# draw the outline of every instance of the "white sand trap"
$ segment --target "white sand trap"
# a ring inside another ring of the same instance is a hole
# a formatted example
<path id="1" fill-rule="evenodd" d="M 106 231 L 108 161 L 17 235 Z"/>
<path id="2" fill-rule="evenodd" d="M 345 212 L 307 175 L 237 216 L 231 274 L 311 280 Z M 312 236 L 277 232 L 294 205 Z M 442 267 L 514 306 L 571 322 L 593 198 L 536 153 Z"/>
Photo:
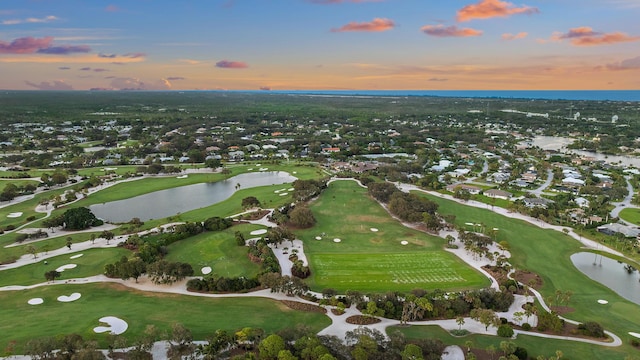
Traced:
<path id="1" fill-rule="evenodd" d="M 408 241 L 404 240 L 400 242 L 402 246 L 403 245 L 408 245 Z"/>
<path id="2" fill-rule="evenodd" d="M 628 332 L 628 334 L 637 338 L 640 338 L 640 333 L 632 332 Z"/>
<path id="3" fill-rule="evenodd" d="M 608 301 L 606 300 L 600 299 L 596 301 L 600 304 L 608 304 Z"/>
<path id="4" fill-rule="evenodd" d="M 282 189 L 278 190 L 275 190 L 274 193 L 279 193 L 283 191 Z"/>
<path id="5" fill-rule="evenodd" d="M 317 237 L 316 235 L 315 240 L 322 240 L 322 237 L 318 236 Z"/>
<path id="6" fill-rule="evenodd" d="M 250 235 L 260 235 L 268 233 L 266 229 L 258 229 L 260 230 L 255 230 L 250 232 Z"/>
<path id="7" fill-rule="evenodd" d="M 23 215 L 23 212 L 13 212 L 9 214 L 6 216 L 9 218 L 17 218 Z"/>
<path id="8" fill-rule="evenodd" d="M 332 240 L 336 243 L 340 243 L 341 241 L 341 239 L 339 238 L 335 238 Z"/>
<path id="9" fill-rule="evenodd" d="M 207 267 L 203 267 L 201 270 L 202 274 L 207 275 L 205 274 L 210 274 L 212 272 L 212 268 L 208 266 Z"/>
<path id="10" fill-rule="evenodd" d="M 259 171 L 266 171 L 269 169 L 267 168 L 260 168 Z"/>
<path id="11" fill-rule="evenodd" d="M 262 165 L 260 164 L 256 164 L 256 166 L 260 167 Z"/>
<path id="12" fill-rule="evenodd" d="M 127 330 L 128 326 L 127 322 L 123 320 L 116 317 L 110 316 L 99 318 L 99 322 L 108 324 L 110 326 L 98 326 L 93 329 L 95 333 L 99 333 L 110 332 L 111 334 L 118 335 L 123 333 Z"/>
<path id="13" fill-rule="evenodd" d="M 289 194 L 286 192 L 282 192 L 284 193 L 280 193 L 279 196 L 285 196 Z"/>
<path id="14" fill-rule="evenodd" d="M 182 176 L 178 176 L 175 178 L 179 179 L 183 179 L 188 178 L 188 175 L 180 175 Z"/>
<path id="15" fill-rule="evenodd" d="M 370 228 L 370 231 L 374 232 L 378 232 L 380 230 L 376 228 Z"/>
<path id="16" fill-rule="evenodd" d="M 62 272 L 66 270 L 75 268 L 78 266 L 75 264 L 67 264 L 62 266 L 61 266 L 56 269 L 57 272 Z"/>
<path id="17" fill-rule="evenodd" d="M 39 305 L 43 303 L 45 301 L 41 298 L 31 298 L 33 299 L 29 299 L 28 302 L 29 305 Z"/>
<path id="18" fill-rule="evenodd" d="M 70 259 L 75 259 L 83 256 L 82 252 L 81 254 L 77 254 L 70 257 Z"/>
<path id="19" fill-rule="evenodd" d="M 297 174 L 297 171 L 293 171 L 292 174 Z"/>
<path id="20" fill-rule="evenodd" d="M 103 171 L 114 171 L 118 169 L 114 167 L 106 167 L 108 168 L 103 168 Z"/>
<path id="21" fill-rule="evenodd" d="M 77 293 L 72 293 L 72 294 L 68 296 L 64 295 L 58 297 L 57 300 L 61 302 L 70 302 L 78 300 L 81 296 L 81 294 L 76 292 Z"/>
<path id="22" fill-rule="evenodd" d="M 246 169 L 249 171 L 255 170 L 252 168 L 248 168 L 250 169 Z"/>
<path id="23" fill-rule="evenodd" d="M 293 191 L 296 189 L 292 188 L 290 188 L 286 191 Z"/>

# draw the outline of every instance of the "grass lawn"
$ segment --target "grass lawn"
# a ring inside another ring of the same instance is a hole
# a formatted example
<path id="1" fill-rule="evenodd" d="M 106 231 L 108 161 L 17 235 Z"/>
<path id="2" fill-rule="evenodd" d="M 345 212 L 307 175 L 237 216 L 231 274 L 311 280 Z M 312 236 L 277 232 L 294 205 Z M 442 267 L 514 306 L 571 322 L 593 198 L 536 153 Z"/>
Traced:
<path id="1" fill-rule="evenodd" d="M 638 225 L 640 225 L 640 209 L 632 208 L 625 208 L 619 213 L 619 217 L 624 220 L 632 223 Z"/>
<path id="2" fill-rule="evenodd" d="M 640 307 L 618 295 L 606 287 L 590 279 L 575 268 L 570 259 L 573 253 L 584 251 L 578 241 L 558 231 L 542 229 L 526 222 L 498 215 L 488 210 L 471 207 L 437 197 L 425 195 L 430 199 L 439 203 L 439 213 L 444 214 L 456 214 L 456 224 L 464 226 L 464 222 L 484 223 L 487 229 L 498 228 L 497 241 L 505 240 L 510 244 L 512 256 L 511 262 L 516 268 L 530 270 L 540 275 L 545 283 L 540 290 L 544 297 L 551 295 L 557 290 L 574 292 L 568 306 L 575 310 L 563 316 L 578 321 L 597 321 L 605 328 L 624 338 L 628 332 L 640 332 Z M 609 301 L 608 306 L 599 306 L 596 301 L 602 298 Z"/>
<path id="3" fill-rule="evenodd" d="M 40 259 L 34 259 L 34 263 L 17 268 L 0 271 L 0 287 L 11 285 L 31 285 L 46 282 L 44 275 L 46 271 L 54 270 L 63 265 L 72 264 L 77 264 L 76 268 L 64 270 L 55 282 L 64 282 L 66 279 L 87 277 L 104 273 L 104 266 L 109 263 L 115 262 L 123 256 L 129 256 L 133 253 L 129 250 L 118 248 L 97 248 L 79 252 L 75 252 L 46 259 L 48 264 L 44 265 L 44 260 Z M 78 254 L 82 254 L 82 256 L 74 259 L 69 258 Z"/>
<path id="4" fill-rule="evenodd" d="M 640 356 L 640 351 L 628 345 L 629 336 L 622 336 L 625 344 L 619 347 L 608 347 L 572 341 L 549 339 L 525 335 L 520 335 L 514 340 L 502 338 L 496 336 L 476 335 L 470 335 L 462 337 L 454 337 L 438 326 L 431 325 L 427 326 L 393 327 L 387 328 L 387 334 L 399 330 L 409 339 L 422 339 L 426 338 L 439 339 L 446 344 L 458 345 L 465 349 L 465 343 L 470 340 L 473 344 L 472 349 L 483 350 L 492 345 L 497 349 L 495 359 L 502 355 L 499 344 L 503 341 L 512 341 L 527 350 L 529 358 L 533 359 L 540 355 L 545 355 L 545 359 L 555 355 L 556 350 L 562 351 L 565 359 L 624 359 L 628 355 L 632 355 L 634 360 Z"/>
<path id="5" fill-rule="evenodd" d="M 135 291 L 117 284 L 86 284 L 84 285 L 62 285 L 48 286 L 16 292 L 0 292 L 0 331 L 3 335 L 0 339 L 0 349 L 5 349 L 10 341 L 17 341 L 15 353 L 22 353 L 22 346 L 30 339 L 47 336 L 77 333 L 87 339 L 96 339 L 101 347 L 106 349 L 108 334 L 94 334 L 93 328 L 100 325 L 98 319 L 104 316 L 116 316 L 126 321 L 130 327 L 123 335 L 130 343 L 141 336 L 147 325 L 155 325 L 161 332 L 170 333 L 172 324 L 177 322 L 181 323 L 192 331 L 194 340 L 203 340 L 217 329 L 236 330 L 243 327 L 255 327 L 264 329 L 268 333 L 306 323 L 312 330 L 317 332 L 330 324 L 330 319 L 323 314 L 295 311 L 275 301 L 261 298 L 234 298 L 218 299 L 195 296 Z M 68 295 L 76 291 L 82 295 L 79 300 L 68 303 L 57 302 L 57 296 Z M 28 299 L 36 297 L 44 298 L 44 303 L 36 306 L 27 304 Z"/>
<path id="6" fill-rule="evenodd" d="M 242 276 L 249 277 L 253 277 L 257 275 L 260 269 L 260 265 L 250 261 L 247 255 L 247 247 L 236 245 L 235 238 L 235 231 L 240 231 L 247 239 L 251 237 L 250 232 L 261 227 L 257 225 L 244 224 L 242 225 L 237 225 L 223 231 L 203 233 L 193 237 L 171 244 L 168 248 L 169 253 L 166 259 L 170 261 L 175 261 L 186 262 L 192 265 L 196 275 L 200 275 L 203 267 L 208 266 L 212 268 L 212 273 L 222 276 L 229 277 L 237 277 Z"/>
<path id="7" fill-rule="evenodd" d="M 8 184 L 12 184 L 19 188 L 26 186 L 28 183 L 37 187 L 40 183 L 39 181 L 24 179 L 0 179 L 0 192 L 4 190 L 4 189 Z"/>
<path id="8" fill-rule="evenodd" d="M 442 250 L 445 240 L 404 226 L 392 217 L 378 204 L 367 196 L 366 191 L 353 181 L 337 181 L 330 184 L 321 197 L 312 203 L 310 207 L 317 221 L 316 225 L 310 229 L 296 231 L 296 235 L 304 241 L 305 253 L 309 259 L 312 277 L 307 281 L 314 290 L 333 288 L 339 291 L 354 290 L 376 292 L 400 290 L 405 291 L 417 288 L 433 289 L 437 288 L 446 289 L 475 288 L 488 285 L 488 279 L 462 262 L 453 255 Z M 333 242 L 336 238 L 341 239 L 339 243 Z M 408 245 L 402 245 L 400 241 L 406 241 Z M 315 240 L 316 236 L 320 236 L 322 240 Z"/>

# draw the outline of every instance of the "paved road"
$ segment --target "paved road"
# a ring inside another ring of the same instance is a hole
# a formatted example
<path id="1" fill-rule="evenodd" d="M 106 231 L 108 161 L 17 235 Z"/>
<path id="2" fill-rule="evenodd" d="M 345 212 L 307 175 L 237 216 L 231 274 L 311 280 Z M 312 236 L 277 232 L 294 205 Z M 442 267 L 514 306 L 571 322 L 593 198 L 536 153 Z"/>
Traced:
<path id="1" fill-rule="evenodd" d="M 550 186 L 553 180 L 553 173 L 551 169 L 547 169 L 547 177 L 545 181 L 542 185 L 535 189 L 528 192 L 539 197 L 543 192 L 545 190 Z"/>
<path id="2" fill-rule="evenodd" d="M 627 194 L 624 199 L 620 202 L 612 202 L 611 204 L 615 206 L 610 213 L 611 217 L 614 218 L 618 217 L 621 211 L 626 208 L 640 208 L 640 207 L 635 205 L 631 204 L 632 198 L 633 200 L 634 191 L 633 187 L 629 180 L 630 176 L 624 176 L 627 184 Z M 636 226 L 639 224 L 633 224 L 624 220 L 620 219 L 620 221 L 628 225 L 632 226 Z"/>

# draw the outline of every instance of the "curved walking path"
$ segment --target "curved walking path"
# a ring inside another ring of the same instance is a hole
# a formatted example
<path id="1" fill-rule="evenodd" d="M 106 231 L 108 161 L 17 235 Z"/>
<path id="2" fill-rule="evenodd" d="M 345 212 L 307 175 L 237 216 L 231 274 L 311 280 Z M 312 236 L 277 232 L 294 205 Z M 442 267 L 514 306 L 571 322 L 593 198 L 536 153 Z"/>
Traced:
<path id="1" fill-rule="evenodd" d="M 137 290 L 152 292 L 172 293 L 184 295 L 217 298 L 250 297 L 261 297 L 276 300 L 294 300 L 299 302 L 317 305 L 317 303 L 297 297 L 290 297 L 281 293 L 273 293 L 268 289 L 260 290 L 248 293 L 217 294 L 188 292 L 186 288 L 187 279 L 170 285 L 155 285 L 145 276 L 140 277 L 138 281 L 109 278 L 103 275 L 90 276 L 92 277 L 71 279 L 49 283 L 42 283 L 26 286 L 14 285 L 1 287 L 0 291 L 16 291 L 63 284 L 85 284 L 103 282 L 118 283 Z M 347 324 L 346 319 L 350 316 L 363 314 L 353 306 L 340 315 L 336 315 L 328 310 L 326 315 L 331 319 L 332 324 L 319 332 L 319 335 L 335 335 L 344 340 L 346 331 L 355 330 L 359 325 Z M 595 340 L 560 336 L 515 330 L 516 334 L 523 334 L 540 337 L 585 342 L 605 346 L 618 346 L 622 344 L 622 340 L 613 333 L 605 332 L 614 340 L 610 342 L 602 342 Z M 111 244 L 106 244 L 106 239 L 96 239 L 96 245 L 90 241 L 74 244 L 73 252 L 99 247 L 115 247 L 119 242 L 124 240 L 129 235 L 124 235 L 113 239 Z M 471 266 L 482 272 L 492 280 L 492 286 L 497 286 L 497 281 L 480 267 L 488 262 L 475 259 L 465 251 L 459 248 L 458 251 L 450 250 L 455 254 L 460 257 Z M 474 333 L 492 335 L 497 335 L 497 328 L 493 327 L 486 328 L 480 323 L 470 318 L 465 318 L 464 329 Z M 455 319 L 409 322 L 410 325 L 437 325 L 446 330 L 452 330 L 459 327 Z M 496 314 L 515 322 L 513 313 L 522 310 L 522 305 L 529 300 L 523 296 L 517 296 L 509 311 Z M 378 330 L 384 335 L 387 327 L 401 325 L 400 321 L 386 318 L 379 318 L 381 322 L 366 326 Z M 38 259 L 29 259 L 29 256 L 24 256 L 14 263 L 0 266 L 0 270 L 18 267 L 38 261 Z M 508 213 L 504 216 L 520 217 L 543 228 L 552 228 L 561 231 L 561 227 L 539 224 L 537 219 L 527 219 L 522 214 Z M 70 253 L 69 249 L 64 247 L 42 255 L 41 259 Z M 298 257 L 306 260 L 303 249 L 302 241 L 295 239 L 291 246 L 298 249 Z M 282 269 L 291 266 L 287 257 L 282 254 L 283 245 L 278 259 Z M 266 226 L 277 226 L 266 217 L 249 222 Z M 432 193 L 409 185 L 403 184 L 399 186 L 403 191 L 416 190 Z M 535 296 L 545 309 L 550 311 L 540 294 L 534 291 Z M 489 206 L 483 203 L 467 202 L 467 205 L 482 207 Z M 176 224 L 166 224 L 162 227 L 169 227 Z M 141 233 L 147 233 L 157 229 L 152 229 Z M 443 195 L 435 192 L 436 197 Z M 445 232 L 440 235 L 453 234 Z M 570 322 L 575 323 L 573 320 L 565 319 Z M 535 319 L 528 319 L 534 323 Z"/>

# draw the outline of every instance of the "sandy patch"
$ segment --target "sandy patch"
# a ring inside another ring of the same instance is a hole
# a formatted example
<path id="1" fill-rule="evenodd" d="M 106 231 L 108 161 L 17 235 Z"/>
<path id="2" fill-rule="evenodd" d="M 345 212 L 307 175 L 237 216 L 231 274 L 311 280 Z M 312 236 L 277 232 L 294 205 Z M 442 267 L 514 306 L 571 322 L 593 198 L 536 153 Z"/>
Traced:
<path id="1" fill-rule="evenodd" d="M 628 332 L 628 334 L 637 338 L 640 338 L 640 333 L 632 332 Z"/>
<path id="2" fill-rule="evenodd" d="M 41 298 L 31 298 L 33 299 L 29 299 L 28 302 L 29 305 L 39 305 L 43 303 L 45 301 Z"/>
<path id="3" fill-rule="evenodd" d="M 176 177 L 178 179 L 183 179 L 188 178 L 188 175 L 181 175 Z"/>
<path id="4" fill-rule="evenodd" d="M 269 169 L 267 168 L 260 168 L 259 171 L 266 171 Z"/>
<path id="5" fill-rule="evenodd" d="M 67 264 L 62 266 L 61 266 L 56 269 L 57 272 L 62 272 L 66 270 L 75 268 L 78 266 L 75 264 Z"/>
<path id="6" fill-rule="evenodd" d="M 335 238 L 332 240 L 336 243 L 340 243 L 341 241 L 341 239 L 339 238 Z"/>
<path id="7" fill-rule="evenodd" d="M 23 212 L 12 212 L 7 215 L 8 218 L 17 218 L 23 215 Z"/>
<path id="8" fill-rule="evenodd" d="M 400 242 L 402 246 L 403 245 L 408 245 L 408 241 L 404 240 Z"/>
<path id="9" fill-rule="evenodd" d="M 377 232 L 380 230 L 376 228 L 370 228 L 370 231 L 373 232 Z"/>
<path id="10" fill-rule="evenodd" d="M 286 192 L 282 192 L 284 193 L 280 193 L 279 196 L 285 196 L 289 194 Z"/>
<path id="11" fill-rule="evenodd" d="M 253 171 L 255 169 L 252 168 L 250 168 L 246 170 L 250 171 Z"/>
<path id="12" fill-rule="evenodd" d="M 286 191 L 293 191 L 296 189 L 292 188 L 290 188 Z"/>
<path id="13" fill-rule="evenodd" d="M 116 317 L 110 316 L 99 318 L 99 322 L 108 324 L 110 326 L 100 326 L 93 328 L 94 332 L 99 333 L 110 332 L 111 334 L 118 335 L 123 333 L 127 330 L 128 326 L 127 322 L 123 320 Z"/>
<path id="14" fill-rule="evenodd" d="M 81 254 L 77 254 L 70 257 L 70 259 L 75 259 L 83 256 L 82 252 Z"/>
<path id="15" fill-rule="evenodd" d="M 268 233 L 266 229 L 258 229 L 260 230 L 255 230 L 250 232 L 250 235 L 260 235 Z"/>
<path id="16" fill-rule="evenodd" d="M 322 237 L 318 236 L 317 237 L 316 235 L 315 240 L 322 240 Z"/>
<path id="17" fill-rule="evenodd" d="M 608 301 L 606 300 L 600 299 L 596 301 L 600 304 L 608 304 Z"/>
<path id="18" fill-rule="evenodd" d="M 212 268 L 208 266 L 207 267 L 203 267 L 201 270 L 202 274 L 206 275 L 211 273 L 212 272 Z"/>
<path id="19" fill-rule="evenodd" d="M 72 293 L 72 294 L 68 296 L 64 295 L 58 297 L 57 300 L 61 302 L 70 302 L 78 300 L 81 296 L 81 294 L 76 292 L 77 293 Z"/>
<path id="20" fill-rule="evenodd" d="M 106 171 L 114 171 L 118 169 L 114 167 L 106 167 L 108 168 L 104 168 L 101 170 Z"/>

